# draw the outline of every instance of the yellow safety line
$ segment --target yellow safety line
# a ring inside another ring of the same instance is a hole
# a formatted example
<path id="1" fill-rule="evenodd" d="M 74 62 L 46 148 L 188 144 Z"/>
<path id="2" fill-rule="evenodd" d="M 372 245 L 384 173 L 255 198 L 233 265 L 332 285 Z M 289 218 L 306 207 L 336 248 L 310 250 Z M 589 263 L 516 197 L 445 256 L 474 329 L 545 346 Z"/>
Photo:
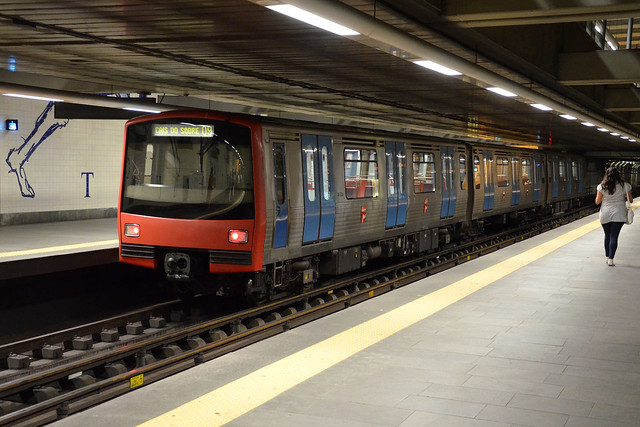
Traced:
<path id="1" fill-rule="evenodd" d="M 146 427 L 169 426 L 220 426 L 241 416 L 297 385 L 374 344 L 422 320 L 536 260 L 600 227 L 600 223 L 596 220 L 564 234 L 556 238 L 469 276 L 443 288 L 354 327 L 262 368 L 164 414 L 139 425 Z"/>
<path id="2" fill-rule="evenodd" d="M 17 251 L 7 252 L 0 253 L 0 258 L 5 258 L 17 256 L 32 255 L 54 252 L 73 250 L 80 249 L 85 249 L 98 246 L 111 245 L 118 245 L 118 239 L 113 240 L 109 240 L 76 244 L 67 245 L 51 247 Z"/>

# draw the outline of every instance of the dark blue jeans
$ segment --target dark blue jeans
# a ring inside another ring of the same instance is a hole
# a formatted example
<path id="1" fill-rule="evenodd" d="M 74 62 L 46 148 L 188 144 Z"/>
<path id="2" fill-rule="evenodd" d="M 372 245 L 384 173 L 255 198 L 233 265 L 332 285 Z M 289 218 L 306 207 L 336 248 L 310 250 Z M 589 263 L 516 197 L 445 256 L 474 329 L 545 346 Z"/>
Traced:
<path id="1" fill-rule="evenodd" d="M 608 259 L 613 259 L 618 245 L 618 238 L 624 222 L 609 222 L 609 223 L 601 224 L 605 234 L 604 243 L 605 253 Z"/>

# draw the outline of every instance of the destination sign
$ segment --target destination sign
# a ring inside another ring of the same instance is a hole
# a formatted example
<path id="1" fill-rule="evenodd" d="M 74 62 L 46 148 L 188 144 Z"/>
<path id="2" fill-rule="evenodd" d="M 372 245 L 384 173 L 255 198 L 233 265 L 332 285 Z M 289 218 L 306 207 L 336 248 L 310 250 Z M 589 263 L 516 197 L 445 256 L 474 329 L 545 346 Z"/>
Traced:
<path id="1" fill-rule="evenodd" d="M 209 138 L 214 136 L 214 130 L 213 126 L 209 125 L 176 124 L 153 124 L 152 131 L 153 136 L 164 137 L 205 137 Z"/>

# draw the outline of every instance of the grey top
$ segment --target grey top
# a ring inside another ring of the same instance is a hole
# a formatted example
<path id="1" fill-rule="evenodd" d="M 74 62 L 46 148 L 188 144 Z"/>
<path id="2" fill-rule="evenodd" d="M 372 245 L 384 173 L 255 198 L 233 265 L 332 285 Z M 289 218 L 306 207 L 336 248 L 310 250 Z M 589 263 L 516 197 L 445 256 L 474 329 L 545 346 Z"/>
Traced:
<path id="1" fill-rule="evenodd" d="M 631 191 L 631 185 L 625 182 L 624 187 L 620 184 L 617 184 L 614 193 L 610 194 L 605 190 L 603 191 L 602 185 L 598 184 L 597 188 L 603 195 L 599 217 L 601 223 L 604 224 L 610 222 L 626 222 L 627 218 L 626 200 L 626 192 Z"/>

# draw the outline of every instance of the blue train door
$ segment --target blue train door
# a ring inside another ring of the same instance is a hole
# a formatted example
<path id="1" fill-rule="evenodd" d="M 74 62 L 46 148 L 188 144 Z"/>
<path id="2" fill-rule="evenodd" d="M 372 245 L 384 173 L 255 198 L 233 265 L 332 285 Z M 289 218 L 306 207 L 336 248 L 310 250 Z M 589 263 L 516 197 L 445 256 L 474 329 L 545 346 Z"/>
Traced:
<path id="1" fill-rule="evenodd" d="M 331 138 L 326 136 L 302 135 L 301 141 L 303 164 L 303 187 L 305 211 L 303 234 L 303 243 L 309 243 L 332 238 L 334 229 L 335 209 L 332 162 L 332 149 Z"/>
<path id="2" fill-rule="evenodd" d="M 407 205 L 406 176 L 406 152 L 404 143 L 386 142 L 385 145 L 386 169 L 387 173 L 387 211 L 386 228 L 390 228 L 404 225 L 406 221 Z"/>
<path id="3" fill-rule="evenodd" d="M 483 154 L 484 178 L 484 196 L 483 211 L 493 210 L 494 202 L 495 190 L 493 176 L 493 152 L 485 151 Z"/>
<path id="4" fill-rule="evenodd" d="M 572 167 L 572 163 L 570 159 L 567 159 L 567 161 L 562 161 L 560 165 L 561 168 L 564 165 L 565 172 L 566 186 L 566 193 L 567 195 L 571 195 L 573 191 L 573 184 L 572 173 L 573 175 Z"/>
<path id="5" fill-rule="evenodd" d="M 273 148 L 274 172 L 275 204 L 275 220 L 273 244 L 274 249 L 286 246 L 288 230 L 288 201 L 286 175 L 285 160 L 285 148 L 283 143 L 274 143 Z"/>
<path id="6" fill-rule="evenodd" d="M 540 156 L 533 156 L 533 202 L 539 202 L 540 200 L 541 187 L 543 167 L 542 161 Z"/>
<path id="7" fill-rule="evenodd" d="M 333 238 L 335 219 L 335 199 L 334 192 L 333 169 L 332 138 L 328 136 L 318 136 L 319 166 L 320 190 L 321 216 L 319 236 L 319 241 Z"/>
<path id="8" fill-rule="evenodd" d="M 520 159 L 514 157 L 511 159 L 512 171 L 512 186 L 511 205 L 514 206 L 518 205 L 520 200 L 520 188 L 521 188 L 520 184 L 521 180 L 520 173 Z"/>
<path id="9" fill-rule="evenodd" d="M 457 198 L 454 180 L 454 163 L 455 149 L 452 147 L 441 147 L 441 154 L 442 178 L 442 197 L 441 218 L 445 218 L 453 216 L 455 213 L 455 207 Z"/>
<path id="10" fill-rule="evenodd" d="M 581 193 L 584 191 L 584 179 L 583 162 L 580 160 L 577 164 L 577 170 L 578 188 L 578 192 Z"/>
<path id="11" fill-rule="evenodd" d="M 558 197 L 559 189 L 558 166 L 558 157 L 553 155 L 552 159 L 551 166 L 552 192 L 552 197 L 554 198 Z"/>

